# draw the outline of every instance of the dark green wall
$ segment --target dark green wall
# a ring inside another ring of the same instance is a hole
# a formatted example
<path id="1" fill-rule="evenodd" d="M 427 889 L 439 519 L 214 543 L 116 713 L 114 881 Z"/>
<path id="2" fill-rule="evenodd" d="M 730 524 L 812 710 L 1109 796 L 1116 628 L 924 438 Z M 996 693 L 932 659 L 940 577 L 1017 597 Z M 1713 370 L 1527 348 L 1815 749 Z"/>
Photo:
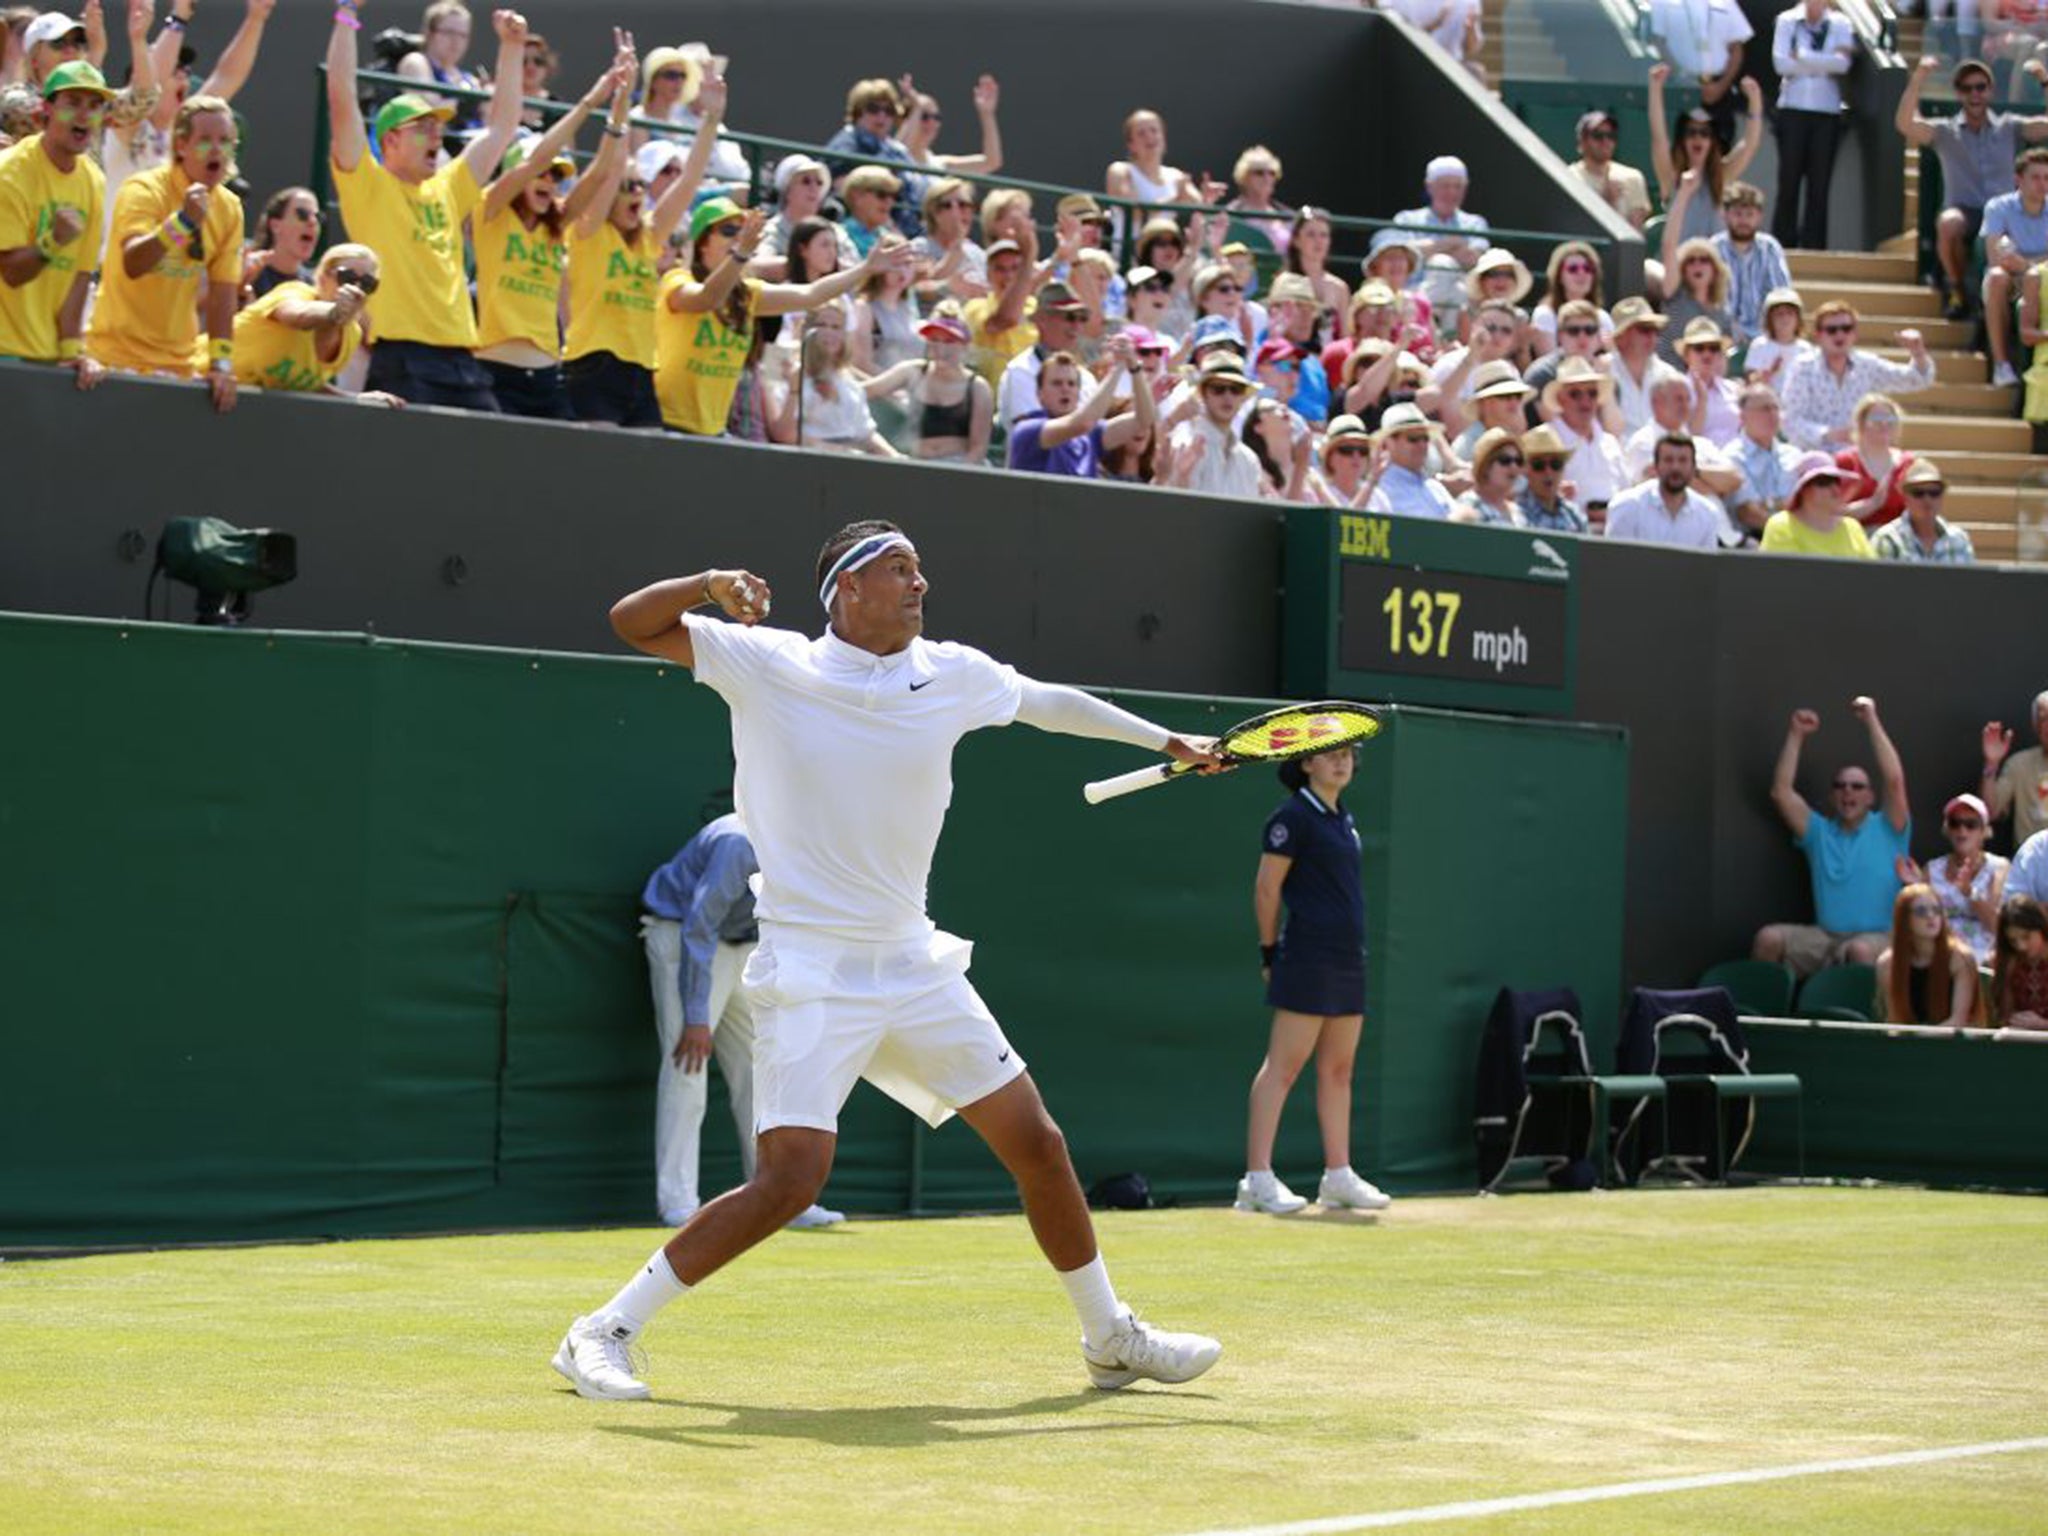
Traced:
<path id="1" fill-rule="evenodd" d="M 650 1119 L 656 1057 L 634 914 L 643 877 L 723 802 L 731 770 L 725 708 L 678 669 L 646 661 L 13 616 L 0 618 L 0 674 L 13 750 L 0 775 L 0 1247 L 651 1220 Z M 1265 1041 L 1249 896 L 1260 825 L 1282 791 L 1261 771 L 1087 808 L 1079 784 L 1134 761 L 1130 750 L 1020 729 L 971 737 L 957 756 L 957 793 L 930 892 L 935 919 L 978 943 L 975 979 L 1044 1084 L 1087 1181 L 1135 1167 L 1172 1198 L 1220 1200 L 1241 1170 L 1244 1096 Z M 1397 1189 L 1457 1185 L 1469 1175 L 1471 1057 L 1492 988 L 1573 978 L 1607 1017 L 1618 977 L 1625 746 L 1617 732 L 1401 711 L 1367 751 L 1355 802 L 1367 836 L 1375 990 L 1361 1070 L 1358 1161 Z M 913 1199 L 909 1117 L 865 1088 L 850 1106 L 830 1196 L 853 1210 L 901 1210 Z M 958 1125 L 920 1139 L 925 1209 L 1009 1205 L 1008 1181 Z M 1136 696 L 1131 703 L 1182 728 L 1217 730 L 1249 703 Z M 1309 1175 L 1319 1154 L 1306 1084 L 1282 1137 L 1282 1167 Z M 707 1183 L 737 1176 L 722 1110 L 713 1106 Z M 1521 915 L 1489 924 L 1491 901 Z"/>

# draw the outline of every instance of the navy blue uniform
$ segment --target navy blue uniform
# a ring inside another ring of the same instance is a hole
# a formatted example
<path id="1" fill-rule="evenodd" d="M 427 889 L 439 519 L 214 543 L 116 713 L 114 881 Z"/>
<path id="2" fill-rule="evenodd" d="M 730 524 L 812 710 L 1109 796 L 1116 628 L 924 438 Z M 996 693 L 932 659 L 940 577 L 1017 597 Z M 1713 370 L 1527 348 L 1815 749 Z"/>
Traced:
<path id="1" fill-rule="evenodd" d="M 1293 860 L 1280 891 L 1286 914 L 1267 993 L 1268 1005 L 1311 1016 L 1340 1016 L 1364 1013 L 1365 916 L 1359 835 L 1350 813 L 1340 805 L 1332 811 L 1306 787 L 1299 789 L 1267 819 L 1262 838 L 1262 851 Z"/>

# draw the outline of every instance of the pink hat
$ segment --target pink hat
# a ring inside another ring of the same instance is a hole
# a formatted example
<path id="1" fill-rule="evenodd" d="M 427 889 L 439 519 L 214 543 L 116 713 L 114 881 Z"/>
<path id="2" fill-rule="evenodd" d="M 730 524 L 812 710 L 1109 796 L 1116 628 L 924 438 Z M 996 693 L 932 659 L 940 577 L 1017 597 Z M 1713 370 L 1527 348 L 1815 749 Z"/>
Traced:
<path id="1" fill-rule="evenodd" d="M 966 344 L 971 341 L 971 332 L 962 318 L 948 314 L 935 314 L 925 319 L 918 329 L 919 336 L 930 341 Z"/>
<path id="2" fill-rule="evenodd" d="M 1276 337 L 1266 341 L 1259 347 L 1254 360 L 1254 367 L 1275 363 L 1296 362 L 1303 354 L 1303 349 L 1289 341 Z"/>
<path id="3" fill-rule="evenodd" d="M 1799 507 L 1805 491 L 1810 484 L 1825 479 L 1838 483 L 1845 478 L 1844 472 L 1828 454 L 1813 451 L 1800 460 L 1796 470 L 1796 479 L 1786 505 L 1795 510 Z"/>
<path id="4" fill-rule="evenodd" d="M 1951 798 L 1944 807 L 1943 814 L 1945 820 L 1959 809 L 1971 812 L 1982 822 L 1988 825 L 1990 818 L 1988 808 L 1981 798 L 1971 793 L 1962 793 Z"/>
<path id="5" fill-rule="evenodd" d="M 1141 325 L 1126 325 L 1121 334 L 1128 339 L 1135 350 L 1142 351 L 1154 350 L 1159 351 L 1171 351 L 1173 343 L 1148 327 Z"/>

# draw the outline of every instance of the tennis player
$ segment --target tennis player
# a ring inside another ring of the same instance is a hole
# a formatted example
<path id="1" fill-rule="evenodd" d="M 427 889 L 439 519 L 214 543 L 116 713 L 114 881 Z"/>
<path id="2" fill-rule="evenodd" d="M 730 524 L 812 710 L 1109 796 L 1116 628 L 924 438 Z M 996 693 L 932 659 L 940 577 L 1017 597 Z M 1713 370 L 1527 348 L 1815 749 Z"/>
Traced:
<path id="1" fill-rule="evenodd" d="M 1206 741 L 1189 741 L 1074 689 L 1031 681 L 972 647 L 922 638 L 927 581 L 909 537 L 889 522 L 861 521 L 840 530 L 822 547 L 816 575 L 829 626 L 819 638 L 760 625 L 771 607 L 768 583 L 747 571 L 719 569 L 657 583 L 621 599 L 610 614 L 616 633 L 639 650 L 685 665 L 729 703 L 737 764 L 736 801 L 759 855 L 759 943 L 740 980 L 755 1017 L 756 1169 L 744 1185 L 707 1203 L 602 1307 L 573 1321 L 552 1363 L 586 1398 L 646 1399 L 628 1348 L 655 1314 L 815 1203 L 834 1160 L 838 1111 L 862 1076 L 936 1127 L 957 1112 L 1014 1175 L 1034 1235 L 1080 1313 L 1084 1365 L 1097 1388 L 1117 1389 L 1141 1378 L 1182 1383 L 1209 1369 L 1222 1350 L 1211 1338 L 1165 1332 L 1139 1320 L 1114 1293 L 1065 1144 L 1020 1056 L 966 978 L 972 945 L 936 929 L 925 911 L 927 877 L 952 790 L 951 753 L 966 732 L 1020 720 L 1046 730 L 1129 743 L 1214 772 L 1222 765 Z M 736 624 L 690 614 L 712 603 Z"/>
<path id="2" fill-rule="evenodd" d="M 1298 1213 L 1309 1203 L 1277 1179 L 1272 1166 L 1273 1146 L 1287 1095 L 1312 1053 L 1316 1059 L 1316 1106 L 1326 1162 L 1317 1197 L 1323 1208 L 1384 1209 L 1391 1199 L 1349 1165 L 1352 1071 L 1364 1013 L 1364 912 L 1359 833 L 1339 798 L 1355 773 L 1355 751 L 1350 746 L 1281 764 L 1277 772 L 1290 795 L 1266 821 L 1254 889 L 1254 911 L 1273 1016 L 1268 1051 L 1251 1087 L 1247 1137 L 1247 1172 L 1237 1188 L 1236 1208 L 1278 1215 Z"/>

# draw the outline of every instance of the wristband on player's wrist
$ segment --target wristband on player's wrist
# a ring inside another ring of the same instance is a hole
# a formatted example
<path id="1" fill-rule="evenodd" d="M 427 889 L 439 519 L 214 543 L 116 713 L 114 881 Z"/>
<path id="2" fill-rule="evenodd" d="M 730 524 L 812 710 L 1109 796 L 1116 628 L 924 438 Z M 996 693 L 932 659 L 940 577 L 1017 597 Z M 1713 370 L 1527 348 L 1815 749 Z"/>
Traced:
<path id="1" fill-rule="evenodd" d="M 1261 964 L 1263 968 L 1269 969 L 1275 964 L 1278 952 L 1278 944 L 1260 944 Z"/>

